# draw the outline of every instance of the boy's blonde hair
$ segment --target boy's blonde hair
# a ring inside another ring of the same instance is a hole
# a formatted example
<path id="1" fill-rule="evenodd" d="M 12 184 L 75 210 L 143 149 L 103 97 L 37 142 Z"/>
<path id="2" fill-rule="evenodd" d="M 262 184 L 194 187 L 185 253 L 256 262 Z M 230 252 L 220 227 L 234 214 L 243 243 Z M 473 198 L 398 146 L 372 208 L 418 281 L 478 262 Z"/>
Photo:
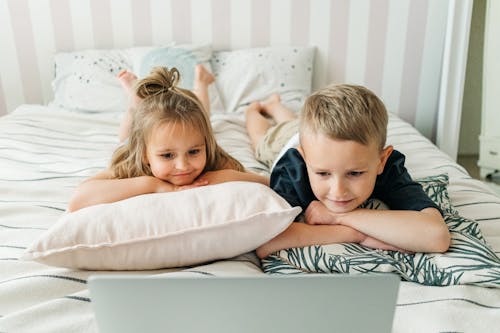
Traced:
<path id="1" fill-rule="evenodd" d="M 154 129 L 165 124 L 180 124 L 191 130 L 198 130 L 204 138 L 206 147 L 206 164 L 203 172 L 229 168 L 241 171 L 245 170 L 239 162 L 224 151 L 216 142 L 208 116 L 198 98 L 190 91 L 177 86 L 180 79 L 180 72 L 175 68 L 155 67 L 147 77 L 139 81 L 136 86 L 136 94 L 141 100 L 133 111 L 129 141 L 117 149 L 112 156 L 110 170 L 115 178 L 127 178 L 147 175 L 152 176 L 151 167 L 145 162 L 147 143 Z"/>
<path id="2" fill-rule="evenodd" d="M 315 92 L 307 98 L 301 114 L 300 125 L 300 130 L 301 134 L 305 131 L 310 131 L 314 133 L 320 133 L 332 139 L 349 140 L 367 145 L 371 142 L 375 141 L 380 150 L 384 149 L 386 141 L 388 117 L 387 111 L 382 101 L 371 91 L 363 86 L 343 84 L 333 84 Z"/>

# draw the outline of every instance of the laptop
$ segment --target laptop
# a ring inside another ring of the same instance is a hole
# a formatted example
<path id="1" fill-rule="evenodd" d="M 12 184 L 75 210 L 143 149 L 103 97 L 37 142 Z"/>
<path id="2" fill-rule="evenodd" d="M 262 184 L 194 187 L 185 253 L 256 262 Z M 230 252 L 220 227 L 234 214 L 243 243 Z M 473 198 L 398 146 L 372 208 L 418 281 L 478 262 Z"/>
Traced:
<path id="1" fill-rule="evenodd" d="M 90 297 L 100 333 L 115 332 L 171 332 L 258 333 L 331 332 L 391 332 L 400 279 L 392 274 L 373 275 L 308 274 L 303 275 L 234 277 L 159 277 L 139 275 L 112 275 L 90 276 L 89 281 Z"/>

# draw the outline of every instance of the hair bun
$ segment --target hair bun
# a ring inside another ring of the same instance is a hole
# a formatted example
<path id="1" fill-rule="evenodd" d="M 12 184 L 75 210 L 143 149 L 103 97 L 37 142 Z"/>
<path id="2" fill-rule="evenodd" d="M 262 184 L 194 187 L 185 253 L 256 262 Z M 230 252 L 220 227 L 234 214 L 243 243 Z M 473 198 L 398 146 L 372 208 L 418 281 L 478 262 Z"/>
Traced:
<path id="1" fill-rule="evenodd" d="M 180 80 L 180 74 L 176 67 L 169 68 L 165 67 L 154 67 L 148 76 L 138 82 L 136 89 L 136 93 L 138 97 L 142 99 L 160 94 L 167 93 L 176 88 L 178 83 Z"/>

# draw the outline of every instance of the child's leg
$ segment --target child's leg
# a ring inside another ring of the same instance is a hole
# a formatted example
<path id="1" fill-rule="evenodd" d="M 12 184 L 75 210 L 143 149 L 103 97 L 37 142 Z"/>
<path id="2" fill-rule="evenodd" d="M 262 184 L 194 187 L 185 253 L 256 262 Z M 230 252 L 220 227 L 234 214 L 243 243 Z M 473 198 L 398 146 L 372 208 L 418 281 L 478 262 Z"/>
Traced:
<path id="1" fill-rule="evenodd" d="M 194 81 L 193 92 L 198 98 L 201 102 L 207 113 L 207 115 L 210 115 L 210 102 L 208 94 L 208 86 L 215 81 L 215 78 L 203 65 L 199 64 L 195 68 L 195 74 Z"/>
<path id="2" fill-rule="evenodd" d="M 137 76 L 129 71 L 124 70 L 119 73 L 117 77 L 129 98 L 129 106 L 121 122 L 118 135 L 121 143 L 129 136 L 132 119 L 132 110 L 138 102 L 141 99 L 135 94 L 134 85 L 137 81 Z"/>
<path id="3" fill-rule="evenodd" d="M 267 118 L 261 113 L 262 108 L 261 103 L 257 102 L 252 102 L 245 111 L 246 123 L 246 128 L 252 143 L 253 148 L 255 149 L 266 133 L 271 126 L 271 124 Z"/>
<path id="4" fill-rule="evenodd" d="M 292 111 L 285 107 L 281 102 L 279 94 L 272 94 L 262 105 L 262 110 L 274 119 L 278 124 L 283 122 L 292 120 L 297 118 L 296 114 Z"/>

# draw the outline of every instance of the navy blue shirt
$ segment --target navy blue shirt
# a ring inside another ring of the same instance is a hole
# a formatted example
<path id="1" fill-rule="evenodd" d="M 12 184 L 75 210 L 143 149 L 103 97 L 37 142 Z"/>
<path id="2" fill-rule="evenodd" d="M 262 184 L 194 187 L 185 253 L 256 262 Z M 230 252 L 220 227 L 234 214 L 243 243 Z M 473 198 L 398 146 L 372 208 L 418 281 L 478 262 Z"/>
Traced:
<path id="1" fill-rule="evenodd" d="M 375 186 L 370 198 L 375 198 L 382 201 L 393 210 L 412 210 L 419 211 L 426 208 L 433 208 L 440 209 L 427 195 L 419 183 L 414 182 L 404 166 L 405 156 L 397 150 L 393 150 L 387 161 L 382 174 L 378 175 L 376 181 Z M 270 186 L 292 206 L 300 206 L 304 212 L 312 201 L 317 200 L 311 188 L 307 172 L 306 164 L 297 149 L 291 148 L 281 157 L 272 171 L 270 179 Z"/>

